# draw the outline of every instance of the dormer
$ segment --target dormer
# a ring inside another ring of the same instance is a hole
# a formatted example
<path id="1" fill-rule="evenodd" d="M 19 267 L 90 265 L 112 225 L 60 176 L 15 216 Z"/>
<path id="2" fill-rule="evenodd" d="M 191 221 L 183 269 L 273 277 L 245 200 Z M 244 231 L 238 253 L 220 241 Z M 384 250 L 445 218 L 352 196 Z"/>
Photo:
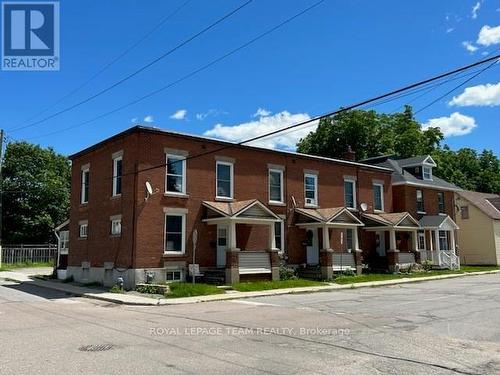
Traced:
<path id="1" fill-rule="evenodd" d="M 433 168 L 437 166 L 435 162 L 430 155 L 425 156 L 415 157 L 412 158 L 398 160 L 399 164 L 405 172 L 407 172 L 419 179 L 429 181 L 433 181 Z"/>

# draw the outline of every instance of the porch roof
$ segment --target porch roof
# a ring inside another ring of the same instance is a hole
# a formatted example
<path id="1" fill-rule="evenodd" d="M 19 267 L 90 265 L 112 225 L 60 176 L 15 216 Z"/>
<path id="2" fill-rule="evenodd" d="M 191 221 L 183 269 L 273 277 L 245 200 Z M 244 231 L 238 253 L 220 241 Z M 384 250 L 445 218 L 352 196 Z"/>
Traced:
<path id="1" fill-rule="evenodd" d="M 426 215 L 421 218 L 419 222 L 420 226 L 424 229 L 439 229 L 448 230 L 459 229 L 458 225 L 453 221 L 449 215 Z"/>
<path id="2" fill-rule="evenodd" d="M 302 216 L 302 220 L 298 220 L 297 225 L 299 226 L 316 225 L 320 224 L 330 226 L 363 226 L 364 224 L 353 214 L 345 207 L 335 207 L 333 208 L 295 208 L 295 212 Z"/>
<path id="3" fill-rule="evenodd" d="M 420 227 L 419 223 L 410 213 L 406 212 L 398 212 L 396 213 L 381 213 L 375 214 L 367 213 L 363 213 L 362 216 L 365 220 L 366 229 L 377 229 L 381 228 L 386 229 L 391 229 L 389 228 L 404 230 L 415 230 Z"/>
<path id="4" fill-rule="evenodd" d="M 264 223 L 280 221 L 283 220 L 257 199 L 253 199 L 251 200 L 226 202 L 218 201 L 214 202 L 210 201 L 203 201 L 202 203 L 207 209 L 207 217 L 203 221 L 208 222 L 233 221 L 244 223 Z"/>

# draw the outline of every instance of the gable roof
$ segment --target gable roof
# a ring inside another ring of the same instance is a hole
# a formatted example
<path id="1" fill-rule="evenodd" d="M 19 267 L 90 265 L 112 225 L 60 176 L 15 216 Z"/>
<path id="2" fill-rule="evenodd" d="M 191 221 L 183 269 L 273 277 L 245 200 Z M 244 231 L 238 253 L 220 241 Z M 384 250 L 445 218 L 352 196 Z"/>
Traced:
<path id="1" fill-rule="evenodd" d="M 203 205 L 219 214 L 224 217 L 233 218 L 242 215 L 246 212 L 250 210 L 254 207 L 266 216 L 272 219 L 281 220 L 278 216 L 257 199 L 252 199 L 252 200 L 225 202 L 215 201 L 217 202 L 203 201 L 202 203 Z M 252 213 L 248 216 L 255 216 L 255 213 Z"/>
<path id="2" fill-rule="evenodd" d="M 495 220 L 500 220 L 500 195 L 470 191 L 461 191 L 457 193 L 459 198 L 464 198 L 480 210 L 489 217 Z"/>
<path id="3" fill-rule="evenodd" d="M 363 213 L 362 217 L 366 218 L 374 222 L 379 223 L 385 226 L 398 227 L 398 226 L 403 227 L 412 226 L 418 227 L 420 223 L 407 212 L 399 212 L 397 213 L 378 213 L 380 214 Z"/>
<path id="4" fill-rule="evenodd" d="M 397 161 L 400 166 L 403 167 L 415 166 L 424 164 L 436 166 L 436 164 L 430 155 L 425 155 L 421 156 L 418 156 L 409 158 L 399 159 Z"/>
<path id="5" fill-rule="evenodd" d="M 457 191 L 461 190 L 459 187 L 440 178 L 434 175 L 432 180 L 423 180 L 416 177 L 403 169 L 404 167 L 415 164 L 409 164 L 418 161 L 420 162 L 416 164 L 421 164 L 430 157 L 427 155 L 413 158 L 399 159 L 390 156 L 386 157 L 373 158 L 362 161 L 370 164 L 392 169 L 394 172 L 392 176 L 392 185 L 409 185 L 426 187 L 446 190 Z"/>
<path id="6" fill-rule="evenodd" d="M 419 221 L 421 227 L 424 228 L 440 228 L 448 224 L 448 226 L 452 227 L 455 229 L 459 229 L 456 223 L 452 220 L 450 216 L 446 215 L 424 215 Z"/>
<path id="7" fill-rule="evenodd" d="M 312 208 L 298 208 L 298 207 L 294 210 L 298 213 L 308 217 L 319 222 L 324 223 L 346 223 L 345 219 L 351 222 L 357 225 L 363 225 L 363 223 L 345 207 L 325 208 L 314 209 Z"/>

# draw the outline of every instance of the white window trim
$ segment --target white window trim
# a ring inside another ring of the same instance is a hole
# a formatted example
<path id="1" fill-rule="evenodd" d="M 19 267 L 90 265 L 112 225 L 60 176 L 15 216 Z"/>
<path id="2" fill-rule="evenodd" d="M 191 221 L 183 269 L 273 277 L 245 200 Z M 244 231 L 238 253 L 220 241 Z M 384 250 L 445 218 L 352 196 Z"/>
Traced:
<path id="1" fill-rule="evenodd" d="M 80 222 L 79 225 L 79 238 L 84 239 L 88 238 L 88 222 Z M 86 227 L 85 234 L 86 235 L 82 235 L 82 228 Z"/>
<path id="2" fill-rule="evenodd" d="M 422 176 L 423 180 L 431 181 L 433 180 L 432 173 L 432 167 L 428 166 L 423 166 L 422 169 Z M 429 172 L 429 178 L 426 178 L 425 175 L 425 170 L 428 170 Z"/>
<path id="3" fill-rule="evenodd" d="M 164 214 L 164 254 L 167 255 L 184 255 L 185 253 L 186 231 L 186 214 L 182 213 L 178 213 L 166 212 Z M 182 218 L 182 222 L 181 245 L 181 250 L 180 252 L 176 251 L 167 251 L 166 248 L 167 225 L 167 224 L 167 216 L 179 216 Z"/>
<path id="4" fill-rule="evenodd" d="M 415 200 L 416 204 L 417 213 L 420 214 L 425 214 L 425 207 L 424 195 L 423 190 L 419 189 L 418 189 L 414 192 L 416 192 L 416 197 L 415 195 L 416 201 Z M 422 192 L 421 193 L 421 196 L 423 208 L 424 210 L 418 210 L 418 191 Z"/>
<path id="5" fill-rule="evenodd" d="M 216 199 L 225 200 L 233 200 L 234 198 L 234 163 L 226 161 L 217 160 L 216 163 L 216 177 L 215 182 L 216 186 L 215 187 Z M 223 196 L 219 196 L 218 193 L 218 165 L 225 165 L 230 167 L 230 195 L 229 197 Z"/>
<path id="6" fill-rule="evenodd" d="M 357 209 L 356 184 L 356 180 L 352 178 L 344 178 L 344 203 L 349 210 L 355 210 Z M 347 203 L 345 198 L 346 198 L 345 186 L 345 182 L 348 182 L 352 183 L 353 189 L 353 207 L 349 207 L 345 204 Z"/>
<path id="7" fill-rule="evenodd" d="M 84 195 L 85 189 L 83 188 L 84 186 L 84 174 L 87 173 L 89 174 L 89 182 L 90 180 L 90 167 L 86 166 L 87 167 L 82 167 L 80 176 L 81 180 L 80 188 L 81 192 L 80 197 L 80 204 L 87 204 L 88 202 L 90 190 L 89 192 L 89 185 L 87 190 L 88 192 L 86 199 L 87 200 L 84 200 L 85 196 Z"/>
<path id="8" fill-rule="evenodd" d="M 182 282 L 185 280 L 184 275 L 184 270 L 180 268 L 167 268 L 165 271 L 165 282 L 167 283 Z M 167 280 L 167 273 L 169 273 L 170 272 L 179 272 L 180 274 L 180 279 L 178 280 Z"/>
<path id="9" fill-rule="evenodd" d="M 374 203 L 373 208 L 374 206 L 374 212 L 383 212 L 385 211 L 384 196 L 384 184 L 378 183 L 373 183 L 374 188 L 376 186 L 380 187 L 381 191 L 381 209 L 375 209 L 375 200 L 374 198 Z M 373 196 L 374 196 L 375 199 L 375 193 Z"/>
<path id="10" fill-rule="evenodd" d="M 117 194 L 117 178 L 118 180 L 117 171 L 117 167 L 118 161 L 122 161 L 122 175 L 119 177 L 122 178 L 123 172 L 123 159 L 122 155 L 120 155 L 113 158 L 113 177 L 112 196 L 115 197 L 121 196 L 121 192 Z M 121 188 L 123 188 L 123 180 L 122 183 Z"/>
<path id="11" fill-rule="evenodd" d="M 283 189 L 284 191 L 283 182 L 283 171 L 282 169 L 278 169 L 270 168 L 268 171 L 268 185 L 269 203 L 272 204 L 283 204 L 284 202 L 284 198 Z M 279 201 L 271 199 L 271 179 L 270 177 L 271 173 L 278 173 L 280 176 L 280 199 Z"/>
<path id="12" fill-rule="evenodd" d="M 120 216 L 120 218 L 116 218 L 112 217 L 113 218 L 110 218 L 111 227 L 110 234 L 112 236 L 121 236 L 122 232 L 122 220 Z M 120 223 L 120 232 L 118 233 L 113 233 L 114 223 Z"/>
<path id="13" fill-rule="evenodd" d="M 165 195 L 169 195 L 184 196 L 186 195 L 186 178 L 187 174 L 186 169 L 186 157 L 183 155 L 179 154 L 167 153 L 165 159 L 166 164 L 165 169 L 165 187 L 164 189 Z M 168 167 L 168 158 L 170 157 L 180 159 L 182 160 L 182 167 L 183 171 L 182 176 L 182 191 L 180 192 L 167 191 Z"/>
<path id="14" fill-rule="evenodd" d="M 304 182 L 303 180 L 304 186 L 304 206 L 307 207 L 318 207 L 319 203 L 318 194 L 318 176 L 317 174 L 305 173 L 304 176 Z M 314 203 L 307 203 L 306 188 L 306 178 L 308 178 L 309 177 L 314 179 Z"/>
<path id="15" fill-rule="evenodd" d="M 417 250 L 426 250 L 426 245 L 425 232 L 418 232 L 418 242 L 417 242 L 419 249 Z M 422 249 L 420 246 L 420 239 L 423 238 L 424 247 Z"/>

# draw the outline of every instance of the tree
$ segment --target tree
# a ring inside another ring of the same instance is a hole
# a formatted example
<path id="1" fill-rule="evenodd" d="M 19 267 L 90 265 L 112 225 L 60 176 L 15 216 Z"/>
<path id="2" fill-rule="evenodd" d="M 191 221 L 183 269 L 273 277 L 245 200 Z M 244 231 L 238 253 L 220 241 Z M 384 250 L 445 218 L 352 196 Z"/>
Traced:
<path id="1" fill-rule="evenodd" d="M 30 144 L 26 142 L 16 142 L 7 144 L 3 168 L 3 225 L 2 238 L 4 243 L 45 243 L 53 240 L 53 229 L 68 217 L 69 211 L 70 179 L 70 165 L 68 160 L 65 156 L 55 153 L 52 148 L 45 149 L 37 145 Z"/>
<path id="2" fill-rule="evenodd" d="M 385 154 L 394 154 L 404 157 L 409 157 L 422 154 L 429 154 L 438 148 L 443 137 L 439 129 L 433 128 L 422 130 L 420 124 L 415 120 L 411 107 L 406 106 L 403 112 L 394 114 L 379 114 L 374 111 L 355 110 L 343 112 L 333 116 L 321 119 L 316 131 L 310 133 L 298 143 L 297 148 L 299 152 L 336 158 L 342 158 L 349 145 L 355 153 L 358 160 L 373 156 Z"/>

